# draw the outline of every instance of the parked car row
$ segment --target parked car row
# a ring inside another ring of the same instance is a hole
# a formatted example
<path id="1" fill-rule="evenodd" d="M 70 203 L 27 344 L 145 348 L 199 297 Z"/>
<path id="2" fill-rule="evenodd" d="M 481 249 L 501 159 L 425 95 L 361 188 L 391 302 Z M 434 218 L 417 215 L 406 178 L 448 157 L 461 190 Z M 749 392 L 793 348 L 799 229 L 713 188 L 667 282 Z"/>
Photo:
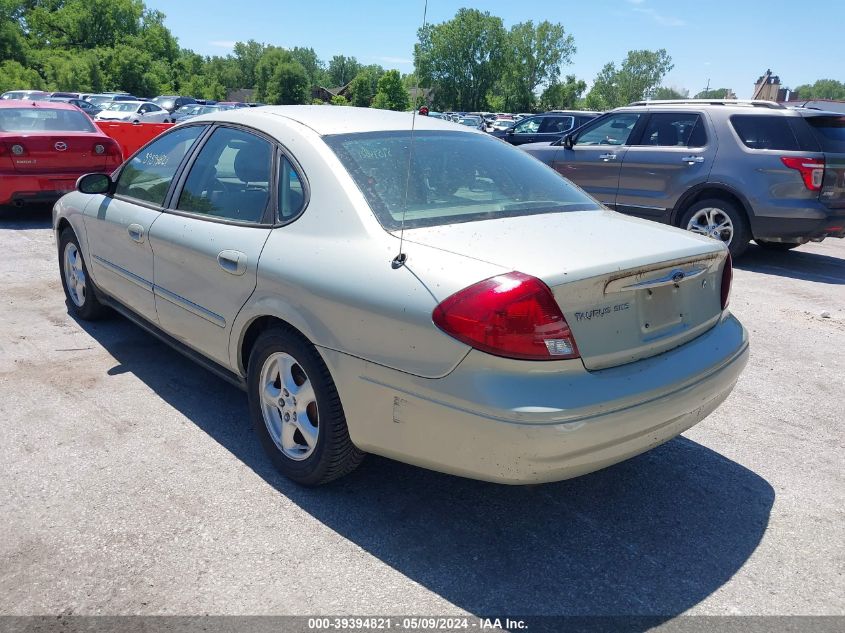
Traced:
<path id="1" fill-rule="evenodd" d="M 608 207 L 629 214 L 674 225 L 725 242 L 734 257 L 741 256 L 752 239 L 764 249 L 788 250 L 811 240 L 845 236 L 845 115 L 810 109 L 790 109 L 770 102 L 692 101 L 642 102 L 608 112 L 553 143 L 525 144 L 522 148 L 588 192 Z"/>

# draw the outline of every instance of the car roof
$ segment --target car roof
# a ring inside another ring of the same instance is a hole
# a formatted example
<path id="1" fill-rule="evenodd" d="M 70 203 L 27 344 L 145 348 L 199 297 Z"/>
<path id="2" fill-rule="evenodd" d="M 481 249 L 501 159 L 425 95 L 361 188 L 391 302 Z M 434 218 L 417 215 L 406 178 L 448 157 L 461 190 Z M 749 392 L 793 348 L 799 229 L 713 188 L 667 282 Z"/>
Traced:
<path id="1" fill-rule="evenodd" d="M 372 108 L 320 105 L 289 105 L 287 106 L 266 106 L 259 108 L 244 108 L 211 114 L 205 114 L 190 121 L 197 122 L 205 119 L 232 122 L 240 122 L 260 129 L 265 125 L 274 123 L 280 118 L 292 120 L 308 127 L 321 136 L 340 134 L 380 131 L 409 131 L 413 122 L 415 130 L 441 130 L 462 133 L 478 133 L 468 128 L 462 129 L 451 122 L 409 112 L 397 112 Z"/>
<path id="2" fill-rule="evenodd" d="M 66 102 L 46 100 L 35 101 L 27 100 L 13 100 L 0 100 L 0 108 L 15 108 L 48 109 L 63 110 L 78 111 L 77 107 Z"/>

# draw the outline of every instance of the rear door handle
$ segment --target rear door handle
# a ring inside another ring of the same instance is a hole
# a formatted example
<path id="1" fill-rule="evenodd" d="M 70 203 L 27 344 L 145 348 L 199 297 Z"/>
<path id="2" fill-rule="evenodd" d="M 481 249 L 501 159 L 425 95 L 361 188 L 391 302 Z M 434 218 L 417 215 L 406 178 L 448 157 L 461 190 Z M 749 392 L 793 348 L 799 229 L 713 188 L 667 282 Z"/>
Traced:
<path id="1" fill-rule="evenodd" d="M 138 243 L 144 243 L 144 238 L 145 232 L 144 227 L 139 224 L 134 223 L 127 226 L 127 231 L 129 235 L 132 240 Z"/>
<path id="2" fill-rule="evenodd" d="M 218 254 L 217 259 L 219 266 L 226 272 L 238 276 L 245 274 L 247 264 L 247 257 L 243 252 L 232 250 L 224 250 Z"/>
<path id="3" fill-rule="evenodd" d="M 687 163 L 691 165 L 698 163 L 703 163 L 705 159 L 701 156 L 686 156 L 681 159 L 682 161 Z"/>
<path id="4" fill-rule="evenodd" d="M 616 158 L 616 154 L 610 153 L 607 153 L 599 155 L 599 159 L 600 159 L 606 162 L 611 160 L 615 160 Z"/>

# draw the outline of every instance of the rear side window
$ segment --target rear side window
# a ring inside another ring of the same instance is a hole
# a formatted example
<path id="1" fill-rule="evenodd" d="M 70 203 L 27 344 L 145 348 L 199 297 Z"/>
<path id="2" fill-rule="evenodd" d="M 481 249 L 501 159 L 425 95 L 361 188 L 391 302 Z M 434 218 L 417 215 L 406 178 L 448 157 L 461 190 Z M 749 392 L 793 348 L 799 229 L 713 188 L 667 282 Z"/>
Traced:
<path id="1" fill-rule="evenodd" d="M 845 116 L 812 116 L 804 119 L 809 125 L 821 147 L 821 151 L 825 152 L 840 153 L 845 153 Z"/>
<path id="2" fill-rule="evenodd" d="M 273 148 L 268 141 L 247 132 L 229 128 L 220 128 L 215 131 L 199 153 L 192 167 L 178 202 L 177 209 L 189 212 L 237 221 L 254 223 L 261 222 L 269 200 Z"/>
<path id="3" fill-rule="evenodd" d="M 706 143 L 706 135 L 700 115 L 693 113 L 655 113 L 650 116 L 639 145 L 673 147 L 703 147 Z"/>
<path id="4" fill-rule="evenodd" d="M 801 151 L 800 146 L 787 117 L 781 116 L 753 115 L 735 115 L 730 117 L 731 123 L 743 144 L 752 149 L 791 151 Z"/>

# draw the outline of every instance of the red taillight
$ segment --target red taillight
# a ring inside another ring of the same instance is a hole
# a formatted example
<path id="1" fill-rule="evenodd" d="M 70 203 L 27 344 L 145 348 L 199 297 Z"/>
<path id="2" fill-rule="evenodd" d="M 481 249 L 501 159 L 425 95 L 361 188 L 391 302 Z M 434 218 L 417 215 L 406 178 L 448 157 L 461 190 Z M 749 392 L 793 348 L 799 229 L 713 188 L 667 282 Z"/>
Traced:
<path id="1" fill-rule="evenodd" d="M 806 188 L 813 191 L 819 191 L 822 186 L 825 164 L 825 160 L 816 158 L 788 157 L 782 157 L 781 160 L 786 167 L 799 171 Z"/>
<path id="2" fill-rule="evenodd" d="M 726 309 L 729 304 L 732 281 L 732 259 L 730 253 L 727 255 L 722 273 L 721 288 L 721 306 L 722 310 Z"/>
<path id="3" fill-rule="evenodd" d="M 446 333 L 474 348 L 494 355 L 525 360 L 556 360 L 580 357 L 573 335 L 548 286 L 536 278 L 516 271 L 482 281 L 452 295 L 435 308 L 432 317 L 435 324 Z"/>

